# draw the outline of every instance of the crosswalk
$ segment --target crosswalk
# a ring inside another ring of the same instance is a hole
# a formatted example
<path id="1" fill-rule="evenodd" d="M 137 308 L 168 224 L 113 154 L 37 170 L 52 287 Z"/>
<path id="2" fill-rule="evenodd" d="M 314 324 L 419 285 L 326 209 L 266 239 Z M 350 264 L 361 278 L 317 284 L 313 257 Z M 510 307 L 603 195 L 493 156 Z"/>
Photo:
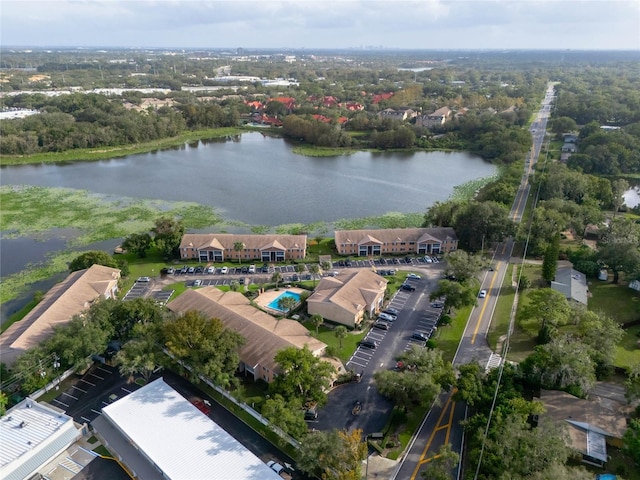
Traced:
<path id="1" fill-rule="evenodd" d="M 501 365 L 502 361 L 503 360 L 501 355 L 492 352 L 485 368 L 485 371 L 488 371 L 497 368 Z"/>

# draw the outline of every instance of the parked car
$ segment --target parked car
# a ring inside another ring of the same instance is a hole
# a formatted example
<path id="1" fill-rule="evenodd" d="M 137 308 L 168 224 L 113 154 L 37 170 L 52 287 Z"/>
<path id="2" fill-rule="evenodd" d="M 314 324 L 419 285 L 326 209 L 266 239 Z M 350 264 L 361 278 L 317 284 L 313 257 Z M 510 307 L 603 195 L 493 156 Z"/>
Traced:
<path id="1" fill-rule="evenodd" d="M 391 315 L 397 316 L 399 312 L 397 309 L 390 307 L 388 307 L 381 312 Z"/>
<path id="2" fill-rule="evenodd" d="M 425 262 L 428 263 L 432 263 L 432 261 L 431 257 L 427 256 L 425 256 L 424 259 Z"/>
<path id="3" fill-rule="evenodd" d="M 487 292 L 487 291 L 483 289 L 484 290 L 480 290 L 478 297 L 481 298 L 486 298 Z"/>
<path id="4" fill-rule="evenodd" d="M 241 269 L 241 273 L 244 274 L 248 273 L 248 268 L 247 266 L 243 266 Z"/>
<path id="5" fill-rule="evenodd" d="M 229 270 L 230 269 L 226 266 L 223 266 L 221 269 L 221 274 L 227 274 Z"/>
<path id="6" fill-rule="evenodd" d="M 273 471 L 279 475 L 284 472 L 284 466 L 278 463 L 273 460 L 270 460 L 267 464 Z"/>
<path id="7" fill-rule="evenodd" d="M 412 333 L 411 338 L 412 339 L 421 341 L 425 341 L 425 342 L 429 339 L 427 335 L 421 332 L 417 331 L 416 331 Z"/>
<path id="8" fill-rule="evenodd" d="M 202 281 L 198 279 L 194 281 L 193 286 L 196 287 L 201 286 L 202 282 Z"/>
<path id="9" fill-rule="evenodd" d="M 169 274 L 173 274 L 175 273 L 175 269 L 171 267 L 169 267 L 166 269 L 166 273 Z"/>
<path id="10" fill-rule="evenodd" d="M 407 276 L 407 279 L 414 279 L 416 280 L 421 279 L 421 276 L 417 274 L 413 273 L 409 273 Z"/>
<path id="11" fill-rule="evenodd" d="M 380 320 L 386 321 L 388 322 L 392 322 L 396 320 L 397 316 L 382 312 L 383 313 L 379 313 L 378 318 Z"/>
<path id="12" fill-rule="evenodd" d="M 253 274 L 256 272 L 256 266 L 253 264 L 249 266 L 248 273 Z"/>
<path id="13" fill-rule="evenodd" d="M 429 305 L 433 308 L 442 308 L 444 307 L 444 303 L 442 302 L 433 302 Z"/>
<path id="14" fill-rule="evenodd" d="M 207 274 L 214 274 L 215 272 L 215 267 L 213 266 L 209 266 L 206 271 Z"/>
<path id="15" fill-rule="evenodd" d="M 415 291 L 416 289 L 414 286 L 406 283 L 403 283 L 400 288 L 403 290 L 408 291 Z"/>
<path id="16" fill-rule="evenodd" d="M 380 319 L 373 324 L 374 329 L 375 328 L 386 330 L 389 330 L 390 326 L 389 323 Z"/>
<path id="17" fill-rule="evenodd" d="M 377 343 L 371 340 L 365 339 L 358 342 L 358 345 L 364 348 L 374 349 L 377 347 Z"/>
<path id="18" fill-rule="evenodd" d="M 193 267 L 188 267 L 187 273 L 191 274 L 195 273 L 195 268 Z"/>
<path id="19" fill-rule="evenodd" d="M 304 417 L 305 420 L 316 420 L 318 416 L 317 412 L 315 408 L 310 408 L 305 410 Z"/>
<path id="20" fill-rule="evenodd" d="M 143 277 L 139 277 L 137 280 L 137 282 L 146 283 L 150 282 L 150 278 L 145 276 Z"/>
<path id="21" fill-rule="evenodd" d="M 204 267 L 200 266 L 199 266 L 195 268 L 195 273 L 203 273 L 204 269 Z"/>

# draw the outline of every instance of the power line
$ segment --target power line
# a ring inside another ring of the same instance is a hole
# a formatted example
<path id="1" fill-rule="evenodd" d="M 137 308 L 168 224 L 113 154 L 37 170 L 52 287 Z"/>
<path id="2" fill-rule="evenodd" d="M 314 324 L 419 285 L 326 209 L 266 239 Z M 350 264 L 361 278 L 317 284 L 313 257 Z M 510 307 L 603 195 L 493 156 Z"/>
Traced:
<path id="1" fill-rule="evenodd" d="M 503 345 L 502 359 L 499 366 L 499 371 L 491 406 L 482 440 L 482 445 L 476 469 L 473 480 L 477 480 L 479 473 L 491 422 L 496 403 L 499 390 L 510 345 L 511 336 L 514 326 L 517 307 L 515 300 L 511 309 L 509 323 L 506 340 Z M 533 221 L 534 213 L 538 203 L 542 182 L 539 180 L 534 198 L 528 225 L 527 234 L 522 256 L 522 261 L 515 288 L 515 294 L 514 299 L 518 298 L 521 280 L 523 274 L 526 255 L 529 245 Z M 545 173 L 547 167 L 549 154 L 549 146 L 550 140 L 547 139 L 545 147 L 545 155 L 541 175 Z M 546 119 L 545 117 L 544 128 L 546 134 Z"/>

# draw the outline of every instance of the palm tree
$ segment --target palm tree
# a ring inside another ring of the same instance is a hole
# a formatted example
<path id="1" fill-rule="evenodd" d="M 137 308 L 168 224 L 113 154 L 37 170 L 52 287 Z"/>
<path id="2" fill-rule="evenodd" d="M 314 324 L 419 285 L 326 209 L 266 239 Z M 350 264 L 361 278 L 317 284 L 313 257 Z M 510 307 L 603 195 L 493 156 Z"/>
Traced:
<path id="1" fill-rule="evenodd" d="M 319 264 L 313 264 L 309 266 L 309 272 L 310 272 L 312 276 L 314 289 L 315 289 L 316 283 L 316 276 L 319 275 L 320 269 L 320 268 Z"/>
<path id="2" fill-rule="evenodd" d="M 285 313 L 285 318 L 287 318 L 289 314 L 298 303 L 293 297 L 289 296 L 284 296 L 278 300 L 278 308 Z"/>
<path id="3" fill-rule="evenodd" d="M 334 333 L 336 337 L 337 337 L 339 341 L 340 349 L 342 349 L 343 345 L 343 339 L 346 338 L 348 331 L 346 327 L 342 325 L 335 327 Z"/>
<path id="4" fill-rule="evenodd" d="M 244 250 L 245 246 L 243 242 L 238 241 L 233 243 L 233 250 L 236 252 L 242 252 L 240 251 Z M 242 256 L 238 255 L 238 262 L 241 263 L 241 257 Z"/>
<path id="5" fill-rule="evenodd" d="M 275 285 L 276 291 L 278 288 L 279 283 L 282 281 L 282 276 L 280 272 L 276 271 L 272 274 L 271 281 L 276 284 Z"/>
<path id="6" fill-rule="evenodd" d="M 319 314 L 316 313 L 311 316 L 311 323 L 315 326 L 316 332 L 316 336 L 320 335 L 319 334 L 319 327 L 323 322 L 323 317 Z"/>

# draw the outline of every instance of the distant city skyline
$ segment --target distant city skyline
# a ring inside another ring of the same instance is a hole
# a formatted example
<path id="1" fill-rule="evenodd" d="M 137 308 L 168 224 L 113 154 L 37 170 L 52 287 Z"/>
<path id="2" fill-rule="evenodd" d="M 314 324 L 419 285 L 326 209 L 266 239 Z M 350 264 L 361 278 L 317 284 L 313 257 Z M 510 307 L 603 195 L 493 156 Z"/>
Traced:
<path id="1" fill-rule="evenodd" d="M 324 49 L 378 47 L 389 49 L 465 49 L 508 49 L 640 50 L 640 0 L 328 0 L 273 1 L 269 0 L 156 1 L 136 0 L 40 0 L 2 0 L 0 41 L 3 47 L 116 47 L 183 48 L 221 48 Z"/>

